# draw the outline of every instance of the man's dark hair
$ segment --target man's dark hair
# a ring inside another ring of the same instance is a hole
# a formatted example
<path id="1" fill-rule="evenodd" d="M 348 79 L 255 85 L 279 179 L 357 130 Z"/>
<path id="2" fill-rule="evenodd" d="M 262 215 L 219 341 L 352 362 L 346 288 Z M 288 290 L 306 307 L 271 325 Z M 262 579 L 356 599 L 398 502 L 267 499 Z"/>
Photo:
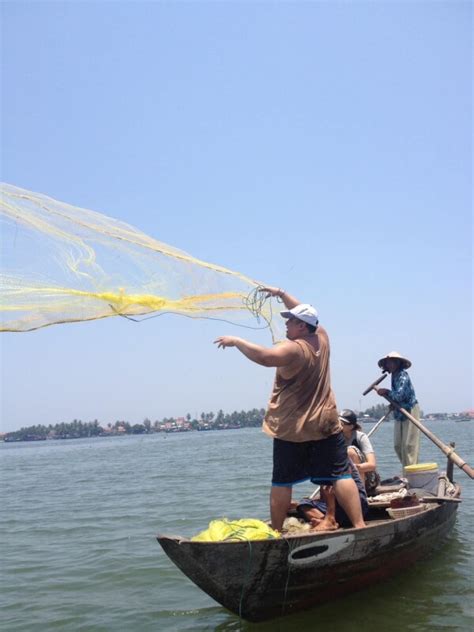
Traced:
<path id="1" fill-rule="evenodd" d="M 317 329 L 317 326 L 314 326 L 307 323 L 305 323 L 307 328 L 310 334 L 311 333 L 315 333 Z"/>

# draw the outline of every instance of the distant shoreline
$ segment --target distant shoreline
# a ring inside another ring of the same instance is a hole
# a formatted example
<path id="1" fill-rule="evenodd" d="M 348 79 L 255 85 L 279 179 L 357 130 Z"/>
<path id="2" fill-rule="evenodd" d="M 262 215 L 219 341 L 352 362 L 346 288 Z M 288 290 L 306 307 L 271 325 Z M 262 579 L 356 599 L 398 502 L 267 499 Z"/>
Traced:
<path id="1" fill-rule="evenodd" d="M 85 423 L 76 420 L 69 424 L 58 424 L 54 427 L 37 425 L 0 435 L 0 441 L 7 443 L 51 441 L 104 437 L 139 435 L 173 434 L 191 432 L 204 432 L 226 430 L 236 430 L 252 427 L 261 427 L 264 416 L 264 409 L 255 409 L 249 412 L 234 413 L 216 418 L 209 412 L 207 420 L 189 420 L 181 418 L 156 422 L 153 426 L 148 419 L 142 424 L 136 424 L 132 425 L 127 422 L 117 422 L 113 427 L 110 423 L 106 428 L 99 425 L 99 421 Z M 442 421 L 463 422 L 474 421 L 474 416 L 464 416 L 460 413 L 448 415 L 429 415 L 420 421 L 425 422 Z M 379 420 L 373 417 L 361 416 L 360 421 L 364 424 L 374 424 Z M 225 422 L 221 419 L 233 416 L 238 418 Z"/>

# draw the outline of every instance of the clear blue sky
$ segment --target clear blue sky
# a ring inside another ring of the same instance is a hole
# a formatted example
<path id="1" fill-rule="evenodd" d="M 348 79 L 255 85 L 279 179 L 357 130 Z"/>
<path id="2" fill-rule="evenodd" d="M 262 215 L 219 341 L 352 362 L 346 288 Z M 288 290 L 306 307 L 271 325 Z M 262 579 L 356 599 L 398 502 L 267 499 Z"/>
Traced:
<path id="1" fill-rule="evenodd" d="M 472 7 L 470 2 L 55 2 L 16 2 L 3 2 L 2 181 L 125 220 L 158 239 L 205 259 L 286 289 L 318 309 L 331 338 L 333 387 L 340 407 L 368 406 L 381 401 L 373 395 L 362 399 L 361 392 L 378 374 L 377 359 L 395 349 L 413 360 L 411 374 L 424 412 L 463 410 L 472 406 Z M 234 334 L 270 345 L 268 332 L 248 332 L 226 324 L 167 316 L 138 324 L 119 319 L 55 326 L 31 333 L 2 334 L 2 430 L 10 430 L 35 423 L 98 419 L 105 424 L 122 418 L 131 422 L 219 410 L 230 411 L 266 406 L 274 371 L 253 365 L 234 349 L 219 352 L 211 343 L 217 335 Z"/>

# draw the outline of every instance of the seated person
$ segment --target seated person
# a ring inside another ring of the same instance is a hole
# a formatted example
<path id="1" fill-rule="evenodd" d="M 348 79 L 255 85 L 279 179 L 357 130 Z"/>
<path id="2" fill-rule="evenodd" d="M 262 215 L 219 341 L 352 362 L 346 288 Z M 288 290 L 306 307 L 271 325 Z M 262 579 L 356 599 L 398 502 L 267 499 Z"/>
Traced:
<path id="1" fill-rule="evenodd" d="M 333 488 L 329 485 L 326 485 L 321 488 L 321 499 L 315 499 L 307 498 L 303 499 L 298 503 L 294 503 L 294 507 L 300 517 L 311 523 L 313 530 L 317 531 L 336 530 L 339 526 L 348 527 L 352 527 L 352 524 L 344 511 L 336 501 Z M 369 507 L 365 487 L 354 464 L 350 462 L 352 476 L 357 486 L 361 503 L 363 517 L 365 519 L 369 511 Z"/>
<path id="2" fill-rule="evenodd" d="M 348 456 L 356 466 L 359 474 L 366 488 L 367 494 L 370 496 L 375 494 L 375 489 L 380 483 L 380 477 L 376 471 L 376 459 L 373 447 L 367 435 L 363 432 L 361 427 L 358 422 L 357 416 L 353 410 L 345 409 L 339 414 L 339 418 L 343 426 L 343 433 L 348 449 Z"/>

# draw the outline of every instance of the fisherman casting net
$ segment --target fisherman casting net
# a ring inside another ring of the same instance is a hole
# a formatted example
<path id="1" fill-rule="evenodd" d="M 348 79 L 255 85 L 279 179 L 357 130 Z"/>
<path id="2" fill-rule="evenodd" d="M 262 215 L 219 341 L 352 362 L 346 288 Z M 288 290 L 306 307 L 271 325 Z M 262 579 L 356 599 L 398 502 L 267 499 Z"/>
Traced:
<path id="1" fill-rule="evenodd" d="M 28 331 L 54 324 L 97 319 L 116 316 L 137 317 L 149 314 L 160 315 L 169 312 L 196 318 L 216 318 L 255 328 L 269 327 L 274 341 L 278 338 L 274 314 L 279 314 L 275 300 L 268 300 L 257 291 L 259 284 L 244 275 L 198 259 L 151 237 L 127 224 L 93 211 L 72 206 L 35 193 L 6 184 L 1 184 L 0 215 L 2 242 L 2 266 L 0 296 L 1 323 L 0 331 Z"/>

